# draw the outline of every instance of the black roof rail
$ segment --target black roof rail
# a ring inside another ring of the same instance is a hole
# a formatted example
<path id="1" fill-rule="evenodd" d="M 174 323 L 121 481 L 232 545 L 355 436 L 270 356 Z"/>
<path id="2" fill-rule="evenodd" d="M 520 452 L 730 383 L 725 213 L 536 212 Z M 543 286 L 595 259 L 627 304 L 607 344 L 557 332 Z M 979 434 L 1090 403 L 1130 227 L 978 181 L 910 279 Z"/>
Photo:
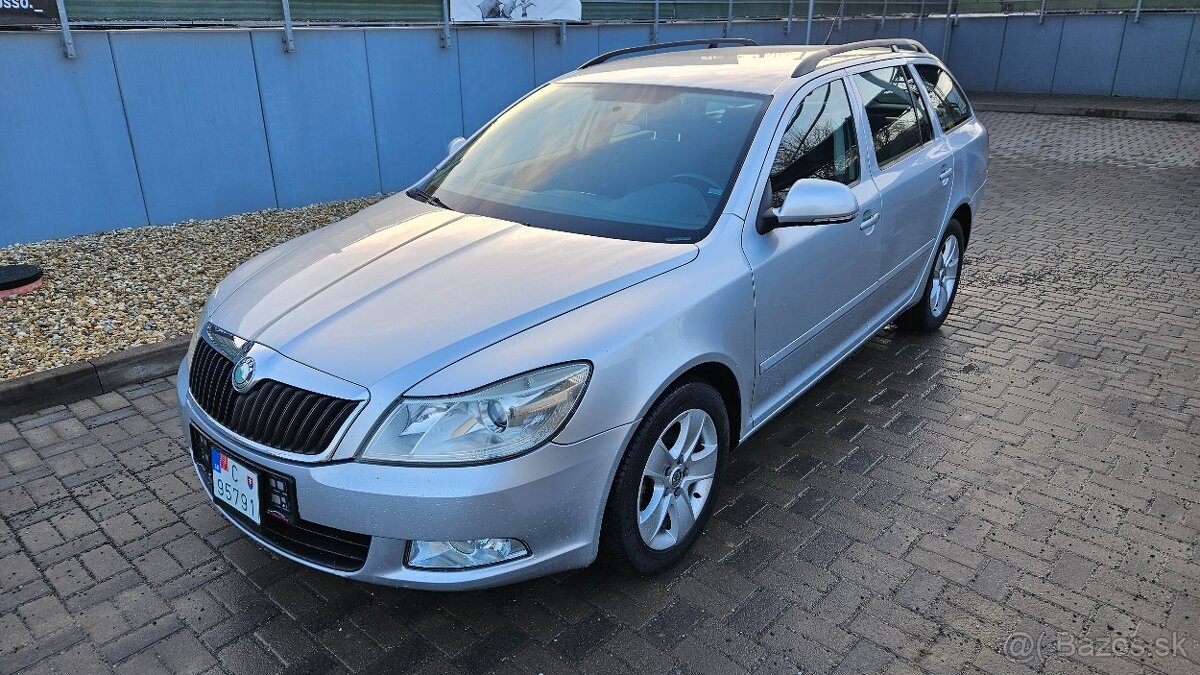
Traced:
<path id="1" fill-rule="evenodd" d="M 929 53 L 927 48 L 918 41 L 905 38 L 890 38 L 859 41 L 840 45 L 829 45 L 806 53 L 801 59 L 792 74 L 793 78 L 801 77 L 814 71 L 821 61 L 835 55 L 866 48 L 886 47 L 895 52 L 904 49 L 924 53 Z"/>
<path id="2" fill-rule="evenodd" d="M 694 39 L 643 45 L 619 49 L 602 54 L 591 59 L 582 64 L 578 69 L 583 69 L 603 63 L 615 57 L 642 52 L 688 46 L 706 45 L 710 48 L 715 48 L 722 44 L 734 44 L 744 46 L 758 46 L 757 42 L 748 38 L 707 38 L 703 39 Z"/>

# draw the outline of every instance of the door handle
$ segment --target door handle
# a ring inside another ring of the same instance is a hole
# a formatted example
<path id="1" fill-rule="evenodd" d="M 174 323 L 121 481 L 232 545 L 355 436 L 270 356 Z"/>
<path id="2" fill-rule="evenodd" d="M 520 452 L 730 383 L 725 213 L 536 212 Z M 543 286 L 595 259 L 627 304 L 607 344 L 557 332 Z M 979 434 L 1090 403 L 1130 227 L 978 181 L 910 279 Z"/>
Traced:
<path id="1" fill-rule="evenodd" d="M 872 229 L 878 221 L 880 217 L 880 212 L 876 212 L 864 218 L 860 224 L 860 230 L 866 231 Z"/>
<path id="2" fill-rule="evenodd" d="M 947 184 L 949 180 L 953 173 L 953 167 L 949 166 L 943 165 L 941 173 L 939 175 L 940 180 L 943 185 Z"/>

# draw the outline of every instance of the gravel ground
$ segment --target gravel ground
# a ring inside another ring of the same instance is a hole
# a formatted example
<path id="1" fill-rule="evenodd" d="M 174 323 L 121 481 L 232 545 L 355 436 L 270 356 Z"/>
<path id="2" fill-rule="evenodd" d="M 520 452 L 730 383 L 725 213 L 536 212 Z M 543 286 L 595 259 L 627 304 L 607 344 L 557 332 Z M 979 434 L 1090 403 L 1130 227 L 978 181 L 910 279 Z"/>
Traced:
<path id="1" fill-rule="evenodd" d="M 291 209 L 274 209 L 203 221 L 191 221 L 169 226 L 141 227 L 0 248 L 0 264 L 31 263 L 43 267 L 45 283 L 40 290 L 0 303 L 0 381 L 189 333 L 211 288 L 238 265 L 262 251 L 314 229 L 344 218 L 383 198 L 378 196 L 361 199 L 326 203 Z"/>

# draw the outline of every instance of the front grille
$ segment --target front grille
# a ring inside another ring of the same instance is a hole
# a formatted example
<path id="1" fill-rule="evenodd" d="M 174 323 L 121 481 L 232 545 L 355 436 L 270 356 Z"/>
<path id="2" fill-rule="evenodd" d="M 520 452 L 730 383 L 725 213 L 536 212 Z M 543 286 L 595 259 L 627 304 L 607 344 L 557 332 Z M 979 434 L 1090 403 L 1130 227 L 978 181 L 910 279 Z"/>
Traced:
<path id="1" fill-rule="evenodd" d="M 189 386 L 192 395 L 201 408 L 219 424 L 243 437 L 271 448 L 307 455 L 319 454 L 328 448 L 359 402 L 319 394 L 269 379 L 261 380 L 247 393 L 238 393 L 232 387 L 232 373 L 235 364 L 201 338 L 192 357 Z"/>
<path id="2" fill-rule="evenodd" d="M 365 564 L 372 538 L 368 535 L 333 528 L 305 521 L 299 517 L 294 480 L 235 454 L 234 459 L 258 474 L 259 503 L 263 505 L 261 525 L 257 525 L 219 500 L 213 501 L 222 511 L 273 545 L 297 557 L 325 567 L 342 571 L 356 571 Z M 193 457 L 209 490 L 212 490 L 211 452 L 215 449 L 231 454 L 210 440 L 196 428 L 192 426 L 191 433 Z"/>

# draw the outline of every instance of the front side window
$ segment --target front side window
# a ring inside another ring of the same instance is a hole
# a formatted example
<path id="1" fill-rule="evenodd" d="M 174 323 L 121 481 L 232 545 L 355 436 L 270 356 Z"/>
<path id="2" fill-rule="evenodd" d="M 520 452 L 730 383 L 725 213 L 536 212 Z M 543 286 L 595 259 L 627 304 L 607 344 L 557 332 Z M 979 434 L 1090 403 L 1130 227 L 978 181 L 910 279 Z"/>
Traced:
<path id="1" fill-rule="evenodd" d="M 943 131 L 948 131 L 971 117 L 971 111 L 966 99 L 947 72 L 933 64 L 919 64 L 915 67 L 934 106 Z"/>
<path id="2" fill-rule="evenodd" d="M 781 206 L 787 193 L 796 181 L 805 178 L 817 178 L 831 180 L 850 185 L 859 180 L 859 153 L 853 118 L 845 86 L 840 79 L 818 87 L 804 97 L 796 114 L 783 137 L 771 168 L 770 179 L 773 206 Z"/>
<path id="3" fill-rule="evenodd" d="M 902 67 L 888 67 L 856 74 L 852 76 L 863 103 L 872 135 L 877 164 L 881 167 L 885 167 L 912 150 L 922 146 L 923 134 L 904 71 Z"/>
<path id="4" fill-rule="evenodd" d="M 629 240 L 670 243 L 699 241 L 712 227 L 737 174 L 768 98 L 749 94 L 656 85 L 560 83 L 540 89 L 504 114 L 434 173 L 421 189 L 452 210 L 499 218 L 538 227 Z"/>

